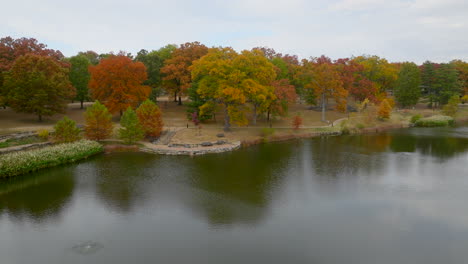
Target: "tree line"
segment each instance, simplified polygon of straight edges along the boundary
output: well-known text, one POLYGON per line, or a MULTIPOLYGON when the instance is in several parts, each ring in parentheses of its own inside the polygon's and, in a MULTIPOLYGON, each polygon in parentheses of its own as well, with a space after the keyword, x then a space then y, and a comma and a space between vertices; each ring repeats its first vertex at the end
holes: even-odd
POLYGON ((150 51, 142 49, 135 56, 125 52, 101 54, 91 51, 80 52, 74 56, 67 58, 59 51, 50 49, 45 45, 32 38, 5 38, 0 39, 0 105, 7 106, 18 112, 33 113, 41 120, 45 116, 64 112, 69 101, 74 100, 81 102, 81 108, 84 101, 99 100, 113 114, 121 114, 130 107, 135 109, 148 98, 155 102, 160 95, 166 94, 182 106, 182 97, 186 95, 189 99, 186 104, 189 119, 195 113, 199 120, 213 119, 218 111, 224 112, 224 127, 228 130, 232 124, 245 125, 249 123, 256 124, 259 117, 270 121, 272 117, 287 115, 288 107, 299 100, 322 109, 322 120, 326 121, 325 112, 332 104, 336 110, 344 112, 352 109, 352 102, 371 102, 387 108, 386 104, 393 105, 391 95, 399 107, 405 108, 414 106, 422 96, 429 98, 429 107, 440 107, 448 103, 450 97, 468 95, 468 63, 457 59, 447 63, 434 63, 426 60, 421 66, 411 62, 393 63, 377 56, 365 55, 334 60, 324 56, 300 59, 296 55, 282 54, 270 48, 260 47, 238 52, 229 47, 208 47, 198 42, 191 42, 178 45, 168 45, 159 49, 150 51))

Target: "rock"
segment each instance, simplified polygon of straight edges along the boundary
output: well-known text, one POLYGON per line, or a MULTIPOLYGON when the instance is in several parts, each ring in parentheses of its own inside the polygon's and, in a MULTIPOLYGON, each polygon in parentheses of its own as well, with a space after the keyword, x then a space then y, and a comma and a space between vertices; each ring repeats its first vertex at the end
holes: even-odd
POLYGON ((220 133, 216 135, 216 136, 220 138, 225 137, 224 133, 220 133))
POLYGON ((222 140, 218 140, 216 143, 217 145, 221 145, 226 144, 226 141, 222 140))
POLYGON ((200 145, 204 147, 213 146, 213 143, 209 142, 202 142, 200 145))
POLYGON ((193 147, 189 144, 184 144, 184 147, 186 148, 190 148, 193 147))

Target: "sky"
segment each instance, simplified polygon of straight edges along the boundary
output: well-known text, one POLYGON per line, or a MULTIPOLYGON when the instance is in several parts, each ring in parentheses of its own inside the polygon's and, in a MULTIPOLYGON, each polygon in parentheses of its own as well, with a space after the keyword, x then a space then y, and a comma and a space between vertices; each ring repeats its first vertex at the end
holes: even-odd
POLYGON ((412 61, 419 63, 429 60, 436 62, 447 62, 453 59, 468 60, 468 5, 465 0, 320 0, 233 0, 229 1, 201 0, 194 1, 182 0, 126 0, 82 0, 78 1, 56 0, 16 0, 2 3, 2 13, 0 17, 0 37, 34 37, 51 48, 60 50, 66 56, 71 56, 80 51, 93 50, 99 53, 125 51, 135 53, 141 49, 154 50, 166 45, 197 41, 209 46, 230 46, 238 50, 249 49, 260 46, 270 47, 284 54, 295 54, 302 58, 317 57, 323 54, 335 59, 365 54, 382 56, 392 62, 412 61))

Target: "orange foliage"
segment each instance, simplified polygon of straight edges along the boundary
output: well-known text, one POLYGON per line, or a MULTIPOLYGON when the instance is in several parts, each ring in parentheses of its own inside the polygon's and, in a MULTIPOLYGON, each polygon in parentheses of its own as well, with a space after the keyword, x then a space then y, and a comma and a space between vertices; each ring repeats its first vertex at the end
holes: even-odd
POLYGON ((303 120, 300 116, 296 115, 297 116, 294 116, 292 124, 294 130, 298 130, 301 125, 302 125, 303 121, 303 120))
POLYGON ((109 138, 112 133, 113 129, 112 116, 104 105, 100 104, 97 100, 92 106, 88 107, 85 113, 85 134, 86 138, 93 140, 100 140, 104 139, 109 138))
POLYGON ((146 100, 143 104, 140 105, 136 112, 139 122, 143 128, 146 137, 153 137, 155 138, 160 136, 163 127, 163 123, 160 110, 158 106, 150 100, 146 100))
POLYGON ((151 91, 151 87, 143 85, 142 84, 147 78, 146 68, 142 62, 134 62, 126 56, 120 55, 112 55, 107 58, 101 60, 98 65, 88 67, 92 77, 89 82, 89 88, 93 98, 102 102, 108 109, 112 113, 122 112, 129 107, 136 107, 138 104, 147 99, 151 91))
POLYGON ((387 119, 390 118, 390 113, 392 109, 392 108, 388 100, 389 99, 383 99, 379 106, 378 113, 378 117, 383 119, 387 119))

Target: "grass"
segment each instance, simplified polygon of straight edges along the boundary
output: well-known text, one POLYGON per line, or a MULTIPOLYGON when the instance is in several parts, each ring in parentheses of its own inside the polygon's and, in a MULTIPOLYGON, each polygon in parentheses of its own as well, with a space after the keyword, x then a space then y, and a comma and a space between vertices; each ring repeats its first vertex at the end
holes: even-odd
POLYGON ((103 148, 100 144, 94 141, 84 140, 75 142, 56 145, 39 149, 15 152, 2 155, 0 161, 0 179, 3 178, 11 177, 42 169, 76 161, 98 153, 102 152, 103 148))
POLYGON ((45 141, 37 137, 26 137, 28 138, 14 139, 9 139, 0 143, 0 148, 5 148, 10 147, 23 145, 37 143, 43 142, 45 141))
POLYGON ((416 121, 415 125, 419 127, 440 127, 449 126, 454 124, 454 120, 452 117, 440 115, 436 115, 430 117, 422 118, 416 121))

